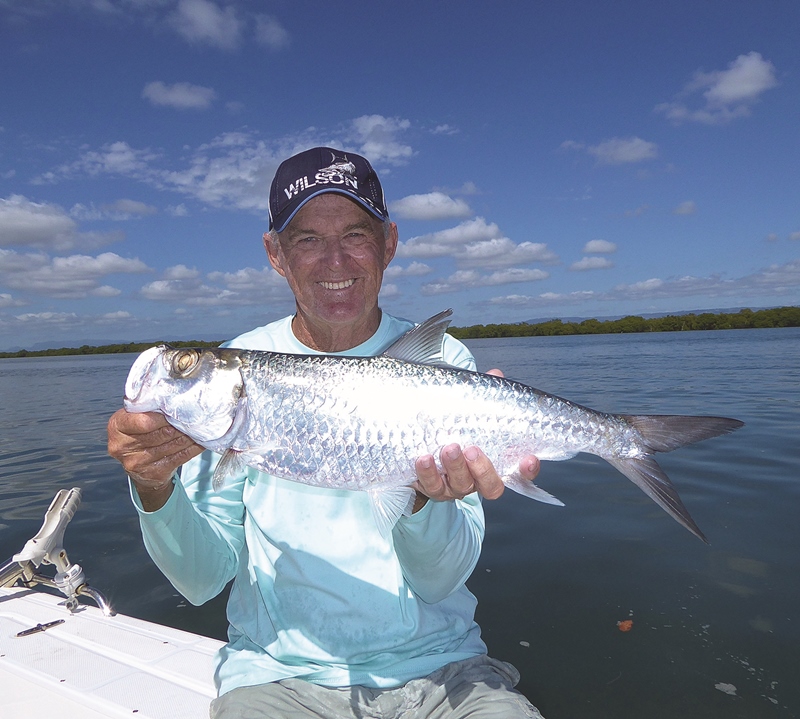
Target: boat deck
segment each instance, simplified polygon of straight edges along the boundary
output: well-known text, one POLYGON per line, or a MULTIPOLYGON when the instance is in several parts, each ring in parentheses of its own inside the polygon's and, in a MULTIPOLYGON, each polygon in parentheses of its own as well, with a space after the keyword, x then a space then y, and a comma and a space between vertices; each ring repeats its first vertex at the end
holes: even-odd
POLYGON ((34 590, 0 588, 0 715, 5 719, 57 716, 61 719, 107 717, 193 719, 208 716, 208 706, 215 694, 213 679, 213 656, 223 642, 121 615, 107 617, 95 606, 86 606, 74 614, 58 604, 64 598, 34 590), (18 632, 63 618, 64 623, 24 637, 16 637, 18 632))

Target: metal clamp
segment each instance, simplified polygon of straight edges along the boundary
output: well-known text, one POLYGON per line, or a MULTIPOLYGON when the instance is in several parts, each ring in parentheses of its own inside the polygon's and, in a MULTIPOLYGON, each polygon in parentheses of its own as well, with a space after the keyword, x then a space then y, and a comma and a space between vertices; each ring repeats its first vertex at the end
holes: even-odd
MULTIPOLYGON (((80 608, 77 596, 86 595, 93 599, 107 617, 116 614, 102 593, 86 584, 83 570, 79 565, 71 563, 63 546, 64 535, 66 527, 74 515, 81 501, 81 492, 78 487, 69 490, 63 489, 56 494, 47 511, 42 526, 37 534, 27 542, 21 551, 13 556, 6 564, 0 567, 0 587, 11 587, 19 582, 22 586, 31 587, 40 584, 56 588, 66 596, 65 606, 73 613, 80 608), (43 564, 55 565, 57 571, 53 580, 35 571, 43 564)), ((38 626, 45 628, 50 625, 36 625, 35 631, 41 631, 38 626)))

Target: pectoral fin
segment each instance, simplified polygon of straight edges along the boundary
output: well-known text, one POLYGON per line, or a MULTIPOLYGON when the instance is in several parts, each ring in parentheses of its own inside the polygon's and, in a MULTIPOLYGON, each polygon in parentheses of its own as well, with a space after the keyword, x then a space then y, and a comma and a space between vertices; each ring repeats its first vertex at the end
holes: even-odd
POLYGON ((244 469, 246 465, 242 458, 241 452, 229 448, 225 450, 216 466, 212 480, 212 484, 214 491, 220 491, 224 484, 225 478, 236 474, 244 469))
POLYGON ((524 479, 518 471, 508 475, 503 476, 502 479, 506 487, 520 494, 537 501, 557 506, 564 506, 564 503, 535 484, 531 481, 524 479))

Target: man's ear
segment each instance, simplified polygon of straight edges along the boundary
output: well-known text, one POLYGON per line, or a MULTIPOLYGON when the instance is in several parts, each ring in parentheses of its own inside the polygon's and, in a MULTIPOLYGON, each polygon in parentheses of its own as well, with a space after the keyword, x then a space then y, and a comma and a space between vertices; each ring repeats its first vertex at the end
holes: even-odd
POLYGON ((399 239, 398 238, 398 232, 396 223, 392 222, 390 228, 388 235, 385 241, 384 268, 385 270, 394 257, 397 249, 399 239))
POLYGON ((282 276, 286 276, 283 267, 283 258, 279 242, 276 237, 268 232, 263 234, 263 244, 272 268, 282 276))

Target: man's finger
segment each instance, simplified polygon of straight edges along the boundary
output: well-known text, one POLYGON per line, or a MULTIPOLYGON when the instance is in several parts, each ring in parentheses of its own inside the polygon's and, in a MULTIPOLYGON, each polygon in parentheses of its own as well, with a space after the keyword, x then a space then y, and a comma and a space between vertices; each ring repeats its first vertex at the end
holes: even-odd
POLYGON ((463 452, 458 444, 445 445, 441 452, 441 461, 445 474, 445 479, 449 492, 453 497, 462 498, 476 490, 471 471, 463 452))
POLYGON ((530 456, 521 460, 519 464, 519 470, 522 478, 528 481, 534 481, 540 470, 540 462, 538 458, 534 456, 530 456))
POLYGON ((504 485, 491 462, 481 450, 476 447, 468 447, 464 452, 475 489, 483 496, 488 499, 496 499, 504 492, 504 485))
POLYGON ((417 476, 417 480, 412 486, 419 492, 431 498, 438 498, 443 496, 445 489, 444 483, 441 476, 438 468, 432 455, 425 455, 418 458, 415 463, 415 468, 417 476))

